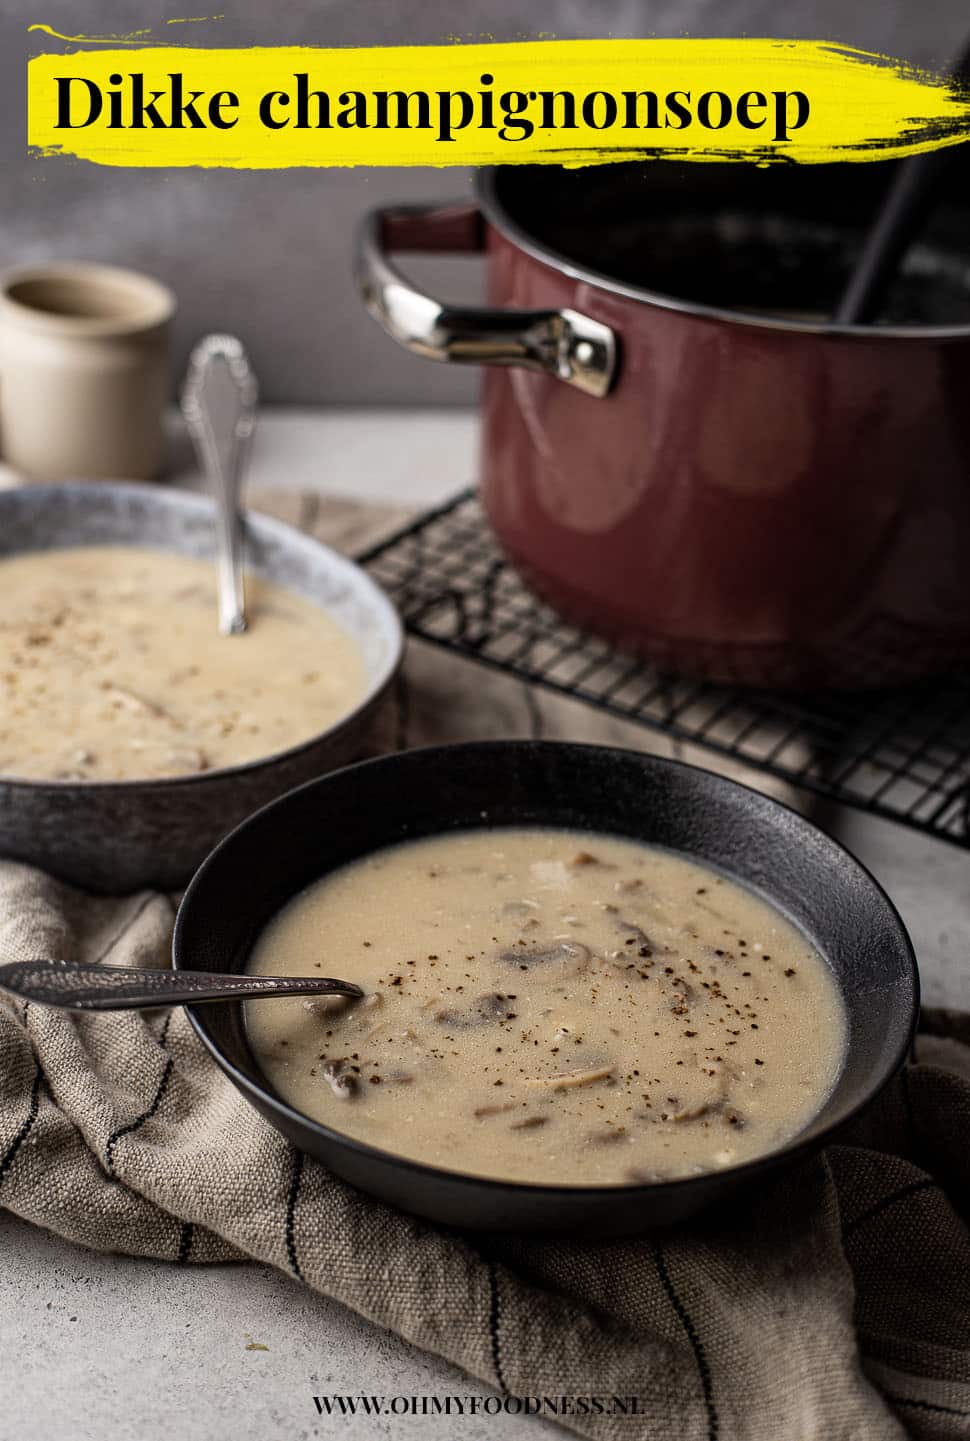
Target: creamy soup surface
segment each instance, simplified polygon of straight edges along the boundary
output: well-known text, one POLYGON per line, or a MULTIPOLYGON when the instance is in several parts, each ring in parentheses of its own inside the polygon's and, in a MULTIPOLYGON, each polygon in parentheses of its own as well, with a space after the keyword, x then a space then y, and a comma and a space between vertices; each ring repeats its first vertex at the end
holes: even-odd
POLYGON ((826 1100, 840 1069, 846 1032, 842 1004, 830 971, 809 942, 771 906, 729 880, 680 856, 600 834, 517 828, 467 832, 405 844, 377 853, 312 885, 274 918, 255 944, 249 968, 254 974, 330 974, 353 980, 367 992, 362 1001, 288 999, 248 1003, 245 1020, 254 1056, 278 1094, 302 1112, 364 1142, 439 1167, 497 1178, 561 1185, 607 1185, 680 1177, 732 1165, 772 1150, 803 1128, 826 1100))
POLYGON ((247 576, 247 632, 227 638, 218 633, 215 566, 211 561, 128 546, 91 546, 16 555, 0 563, 0 773, 16 777, 73 780, 127 780, 194 773, 255 760, 312 738, 355 707, 366 687, 364 663, 355 641, 328 615, 309 600, 253 575, 247 576))

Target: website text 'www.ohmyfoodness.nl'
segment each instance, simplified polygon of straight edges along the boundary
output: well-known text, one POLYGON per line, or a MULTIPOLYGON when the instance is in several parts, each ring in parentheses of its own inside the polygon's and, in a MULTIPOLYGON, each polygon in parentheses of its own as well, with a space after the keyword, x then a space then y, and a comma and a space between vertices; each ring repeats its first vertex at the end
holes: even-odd
POLYGON ((553 1417, 595 1415, 614 1417, 635 1416, 639 1414, 637 1396, 595 1395, 524 1396, 411 1394, 404 1395, 327 1394, 312 1396, 317 1415, 337 1417, 374 1416, 446 1416, 450 1417, 524 1415, 553 1417))

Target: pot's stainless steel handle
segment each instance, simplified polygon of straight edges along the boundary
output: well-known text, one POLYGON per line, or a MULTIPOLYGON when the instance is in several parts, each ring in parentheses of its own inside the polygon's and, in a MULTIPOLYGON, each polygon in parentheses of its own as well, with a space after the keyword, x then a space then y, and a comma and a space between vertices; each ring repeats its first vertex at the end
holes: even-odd
POLYGON ((511 310, 449 306, 420 291, 398 271, 389 258, 389 251, 434 252, 448 251, 475 252, 484 250, 484 220, 474 205, 397 207, 373 210, 365 216, 358 231, 355 260, 356 279, 366 308, 392 338, 411 352, 433 361, 525 367, 547 373, 594 397, 606 396, 616 373, 618 347, 614 333, 608 326, 572 310, 511 310))

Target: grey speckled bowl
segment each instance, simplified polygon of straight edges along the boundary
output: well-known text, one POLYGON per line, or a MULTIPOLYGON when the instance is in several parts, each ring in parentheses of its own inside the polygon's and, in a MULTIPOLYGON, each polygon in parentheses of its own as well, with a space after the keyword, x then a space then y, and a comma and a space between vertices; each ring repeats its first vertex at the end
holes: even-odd
MULTIPOLYGON (((342 721, 292 749, 238 766, 172 779, 114 782, 34 781, 0 777, 0 855, 34 864, 80 886, 118 893, 149 885, 174 890, 186 881, 216 842, 251 812, 287 790, 362 755, 401 658, 403 641, 400 623, 391 602, 357 565, 281 522, 251 512, 247 516, 247 562, 253 570, 320 604, 357 640, 364 657, 369 686, 359 706, 342 721)), ((132 544, 204 557, 214 553, 213 507, 204 497, 137 484, 100 482, 35 486, 0 492, 0 555, 80 545, 132 544)))

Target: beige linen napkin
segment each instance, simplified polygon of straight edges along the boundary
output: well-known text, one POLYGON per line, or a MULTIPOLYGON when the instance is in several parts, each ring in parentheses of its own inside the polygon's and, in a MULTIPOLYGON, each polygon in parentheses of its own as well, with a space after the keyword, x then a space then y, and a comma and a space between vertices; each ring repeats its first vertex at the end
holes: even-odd
MULTIPOLYGON (((430 1226, 357 1193, 293 1150, 238 1094, 204 1053, 182 1012, 77 1016, 3 1000, 0 1004, 0 1207, 85 1246, 188 1263, 250 1258, 269 1263, 513 1396, 636 1397, 636 1416, 574 1414, 563 1422, 584 1436, 642 1441, 869 1441, 970 1436, 970 1019, 938 1013, 927 1016, 916 1059, 875 1110, 842 1144, 681 1230, 613 1243, 465 1235, 430 1226)), ((46 956, 129 965, 167 965, 174 905, 167 896, 88 897, 24 866, 0 862, 0 954, 6 960, 46 956)), ((566 734, 643 745, 644 734, 422 647, 412 647, 392 729, 398 744, 485 734, 566 734)), ((362 541, 360 509, 291 501, 291 518, 362 541)))
MULTIPOLYGON (((935 1015, 904 1080, 853 1139, 681 1231, 614 1243, 465 1236, 432 1227, 357 1193, 291 1149, 222 1076, 195 1038, 183 1013, 80 1015, 2 1001, 0 1008, 0 1206, 87 1247, 190 1263, 250 1257, 270 1263, 514 1396, 636 1396, 637 1417, 573 1416, 564 1422, 588 1437, 698 1441, 834 1441, 838 1438, 956 1437, 970 1435, 970 1022, 935 1015)), ((0 864, 0 954, 11 959, 41 955, 135 965, 167 964, 172 918, 171 900, 151 892, 122 899, 85 897, 27 867, 0 864)))

